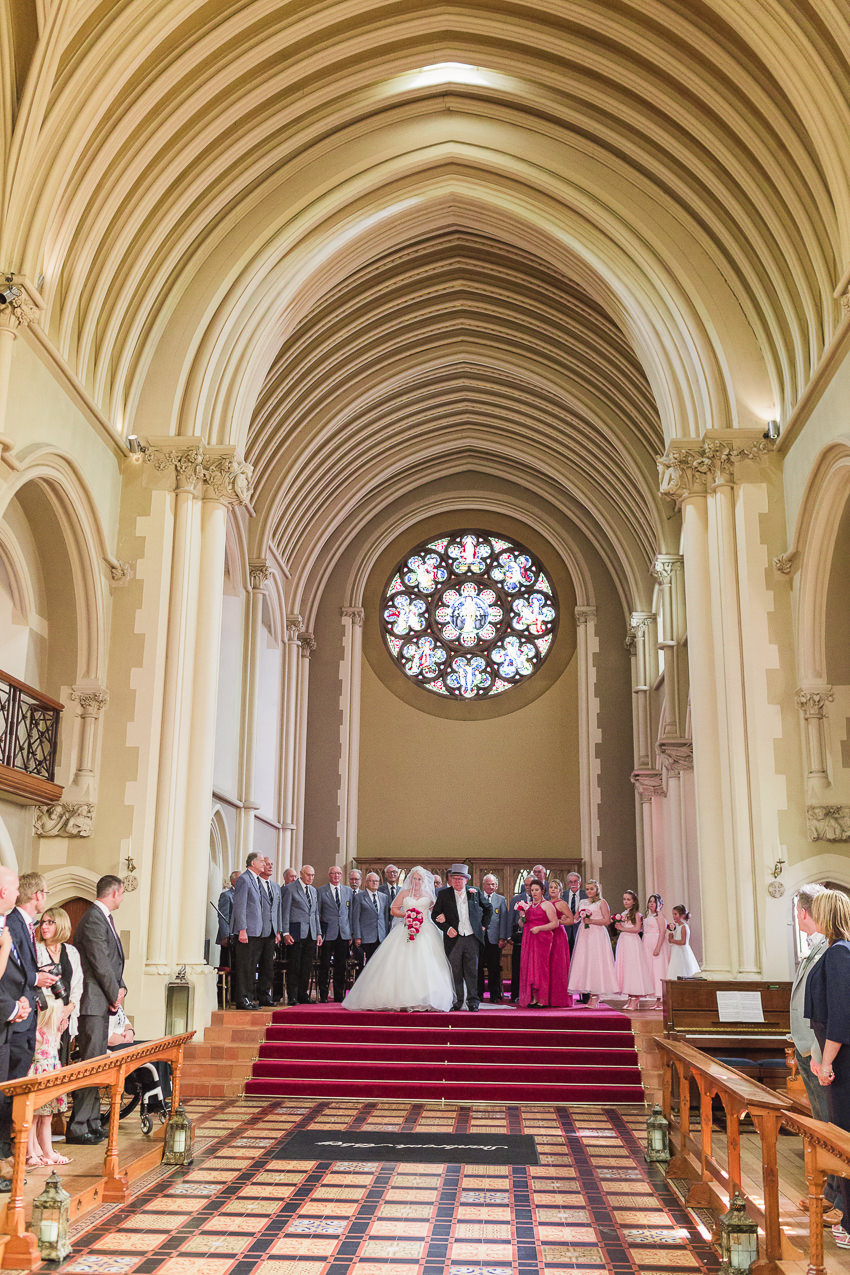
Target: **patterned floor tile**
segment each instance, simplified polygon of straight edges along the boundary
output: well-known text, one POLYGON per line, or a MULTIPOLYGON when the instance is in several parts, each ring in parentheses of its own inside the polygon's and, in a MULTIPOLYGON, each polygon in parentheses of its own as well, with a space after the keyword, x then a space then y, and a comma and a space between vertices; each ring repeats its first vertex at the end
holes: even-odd
POLYGON ((99 1238, 92 1246, 93 1250, 115 1253, 147 1253, 159 1245, 164 1237, 162 1232, 150 1231, 138 1231, 120 1230, 99 1238))
POLYGON ((695 1254, 682 1248, 660 1249, 647 1249, 636 1249, 632 1254, 633 1259, 640 1270, 644 1271, 650 1263, 657 1266, 666 1267, 694 1269, 699 1268, 701 1264, 695 1254))
POLYGON ((165 1260, 157 1269, 156 1275, 227 1275, 234 1263, 232 1258, 190 1257, 183 1257, 177 1256, 165 1260))
POLYGON ((327 1263, 320 1261, 284 1260, 277 1260, 273 1259, 260 1262, 254 1269, 253 1275, 321 1275, 327 1269, 327 1263))
POLYGON ((91 1254, 84 1256, 70 1258, 62 1265, 62 1270, 70 1275, 127 1275, 141 1259, 137 1256, 129 1257, 117 1257, 91 1254))
POLYGON ((424 1242, 410 1239, 375 1239, 366 1239, 362 1247, 362 1254, 368 1258, 394 1258, 419 1260, 423 1255, 425 1246, 424 1242))

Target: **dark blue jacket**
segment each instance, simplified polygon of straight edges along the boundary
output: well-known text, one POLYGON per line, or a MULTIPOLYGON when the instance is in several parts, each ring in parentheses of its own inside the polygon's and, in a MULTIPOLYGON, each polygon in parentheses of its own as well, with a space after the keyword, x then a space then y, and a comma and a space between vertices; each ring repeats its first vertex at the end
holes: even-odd
POLYGON ((825 1038, 846 1045, 850 1044, 850 941, 841 940, 831 944, 823 957, 812 970, 807 981, 805 994, 804 1015, 813 1025, 817 1024, 822 1028, 825 1038))

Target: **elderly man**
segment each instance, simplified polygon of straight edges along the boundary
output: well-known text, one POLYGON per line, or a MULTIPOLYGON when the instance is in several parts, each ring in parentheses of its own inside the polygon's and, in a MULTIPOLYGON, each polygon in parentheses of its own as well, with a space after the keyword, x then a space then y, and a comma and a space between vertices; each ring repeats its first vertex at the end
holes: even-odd
POLYGON ((509 912, 506 898, 497 892, 498 880, 493 874, 488 874, 482 880, 482 888, 492 908, 492 915, 485 932, 485 938, 478 966, 478 988, 479 1000, 483 1000, 485 989, 485 973, 491 1003, 503 1001, 501 962, 501 953, 510 935, 509 924, 509 912))
POLYGON ((360 870, 356 868, 350 869, 348 880, 349 887, 356 893, 362 889, 362 874, 360 870))
POLYGON ((543 888, 544 897, 548 898, 549 894, 548 885, 548 875, 545 866, 541 864, 536 864, 532 870, 532 874, 540 883, 543 888))
POLYGON ((287 999, 290 1006, 310 1004, 310 984, 316 947, 322 945, 317 892, 312 884, 315 876, 313 865, 305 864, 300 869, 299 877, 287 886, 282 895, 282 919, 281 926, 284 943, 288 949, 287 958, 287 999))
POLYGON ((230 874, 229 887, 220 893, 217 906, 218 926, 216 941, 221 949, 220 965, 228 968, 231 964, 231 923, 234 888, 241 874, 237 869, 230 874))
MULTIPOLYGON (((579 873, 571 872, 566 879, 566 889, 563 897, 574 916, 583 901, 587 899, 587 895, 582 886, 582 879, 579 873)), ((579 929, 578 925, 569 925, 566 929, 570 953, 572 955, 579 929)))
POLYGON ((363 953, 364 963, 368 961, 385 938, 389 929, 389 902, 386 894, 379 890, 380 879, 377 873, 369 872, 365 879, 365 889, 354 896, 352 907, 352 932, 355 949, 363 953))
POLYGON ((342 884, 342 867, 335 865, 328 870, 328 883, 318 889, 319 915, 323 941, 320 954, 319 973, 319 1000, 325 1004, 328 1000, 332 961, 334 1001, 340 1003, 345 995, 346 970, 352 935, 350 914, 354 891, 348 886, 342 884))
POLYGON ((246 868, 235 884, 231 924, 235 939, 233 956, 234 964, 234 979, 233 994, 236 1007, 243 1010, 254 1009, 255 978, 258 1000, 266 1005, 272 1002, 272 989, 275 922, 273 893, 262 878, 265 867, 265 858, 256 852, 247 855, 246 868), (268 950, 270 939, 272 954, 271 968, 269 967, 268 950), (261 955, 264 960, 260 969, 261 955))
POLYGON ((298 879, 298 873, 293 867, 288 867, 284 869, 282 883, 283 889, 294 880, 298 879))
MULTIPOLYGON (((809 950, 798 966, 793 980, 790 1003, 790 1031, 795 1046, 797 1063, 811 1105, 812 1117, 829 1123, 827 1092, 811 1069, 812 1062, 821 1063, 821 1051, 810 1023, 804 1016, 806 983, 812 971, 826 953, 829 945, 827 939, 819 931, 811 915, 812 902, 817 895, 823 893, 825 887, 819 884, 805 884, 798 891, 796 903, 796 918, 799 929, 809 939, 809 950)), ((831 1175, 825 1179, 823 1196, 831 1210, 824 1219, 825 1224, 841 1223, 842 1194, 838 1178, 831 1175)), ((808 1211, 808 1199, 800 1200, 800 1209, 808 1211)))
POLYGON ((468 1010, 477 1011, 479 1006, 478 989, 478 964, 486 930, 492 915, 492 909, 488 897, 480 890, 471 886, 468 867, 463 864, 452 864, 448 874, 449 884, 438 892, 433 908, 432 920, 443 931, 445 952, 453 973, 455 1000, 452 1009, 461 1009, 465 996, 468 1010))

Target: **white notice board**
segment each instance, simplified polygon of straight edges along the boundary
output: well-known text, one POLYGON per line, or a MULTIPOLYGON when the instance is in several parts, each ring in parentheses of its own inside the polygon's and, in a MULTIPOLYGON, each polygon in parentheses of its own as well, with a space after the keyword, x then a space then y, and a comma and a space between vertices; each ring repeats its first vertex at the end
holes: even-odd
POLYGON ((719 1022, 735 1022, 764 1023, 764 1017, 761 992, 757 991, 717 991, 716 995, 719 1022))

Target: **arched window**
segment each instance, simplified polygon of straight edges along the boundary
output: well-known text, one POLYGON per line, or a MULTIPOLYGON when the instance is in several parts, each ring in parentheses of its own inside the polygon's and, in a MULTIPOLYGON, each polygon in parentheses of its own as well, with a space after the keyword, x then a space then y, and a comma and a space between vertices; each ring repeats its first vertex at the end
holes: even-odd
POLYGON ((481 699, 502 693, 532 677, 544 660, 554 640, 558 621, 558 604, 554 588, 536 557, 522 546, 490 532, 462 530, 434 539, 415 547, 393 573, 385 591, 382 610, 382 628, 387 647, 406 675, 433 694, 467 700, 481 699))

